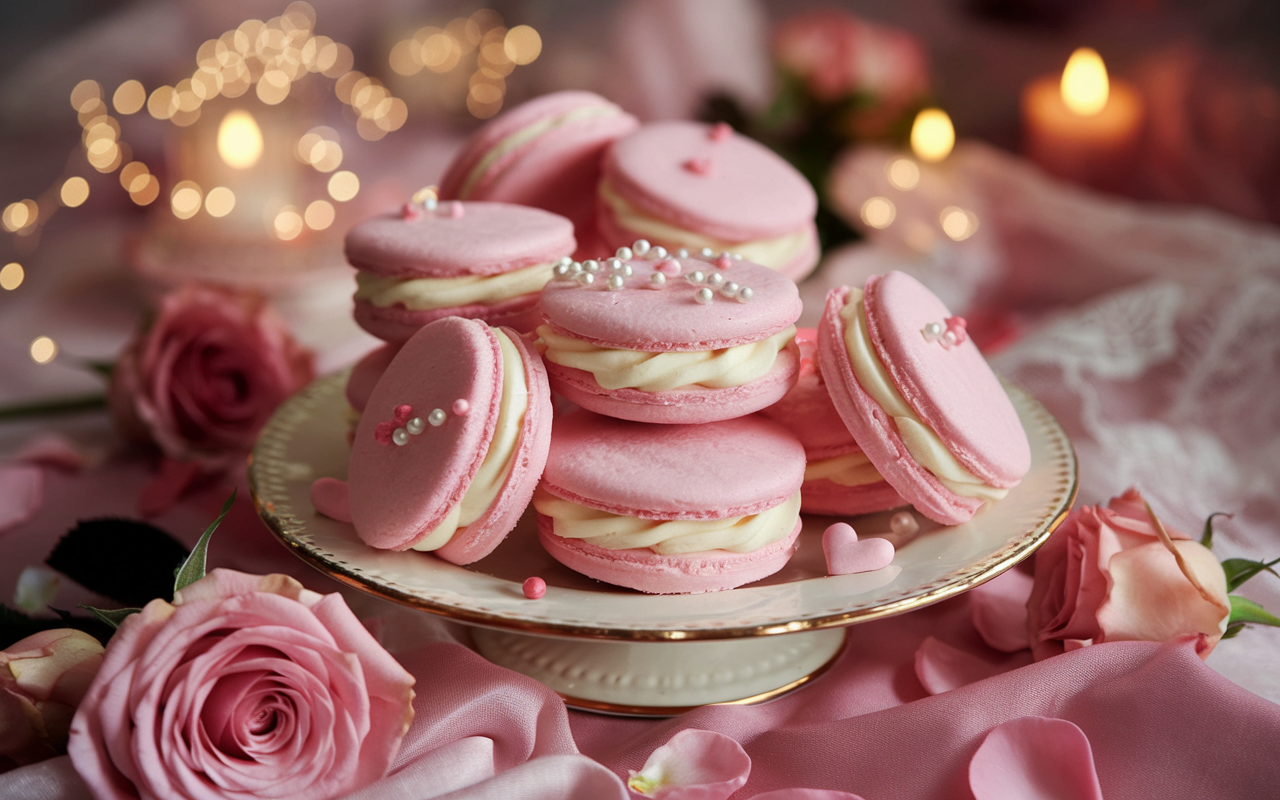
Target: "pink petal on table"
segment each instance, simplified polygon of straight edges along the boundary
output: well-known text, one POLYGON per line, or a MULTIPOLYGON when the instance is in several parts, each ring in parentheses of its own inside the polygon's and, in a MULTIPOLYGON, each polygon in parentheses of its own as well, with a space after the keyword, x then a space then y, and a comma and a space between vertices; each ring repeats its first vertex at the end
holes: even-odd
POLYGON ((1103 800, 1092 756, 1089 741, 1081 729, 1069 721, 1043 717, 1028 716, 1014 719, 991 730, 971 760, 969 768, 970 786, 977 800, 1006 800, 1013 797, 1022 800, 1103 800))
POLYGON ((932 695, 937 695, 1004 672, 1005 668, 987 661, 978 656, 947 644, 931 636, 921 643, 915 654, 915 672, 922 686, 932 695))
POLYGON ((721 733, 696 729, 687 729, 680 732, 652 753, 640 771, 631 771, 628 786, 633 792, 661 800, 725 800, 746 782, 751 766, 750 758, 737 741, 721 733))
POLYGON ((176 504, 191 486, 202 476, 202 467, 195 462, 179 461, 165 457, 161 462, 159 472, 153 480, 141 490, 138 500, 138 513, 145 518, 154 517, 166 511, 176 504))
POLYGON ((56 468, 72 472, 78 471, 84 467, 87 461, 87 456, 81 447, 61 434, 50 432, 37 435, 25 442, 14 457, 15 461, 56 468))
POLYGON ((969 593, 973 624, 985 642, 994 649, 1004 652, 1016 652, 1030 647, 1027 625, 1027 604, 1034 581, 1033 577, 1015 568, 974 589, 969 593))
POLYGON ((775 790, 754 796, 751 800, 865 800, 861 796, 843 791, 805 788, 775 790))
POLYGON ((39 511, 43 503, 43 474, 40 467, 27 464, 5 464, 0 467, 0 532, 4 532, 29 520, 39 511))

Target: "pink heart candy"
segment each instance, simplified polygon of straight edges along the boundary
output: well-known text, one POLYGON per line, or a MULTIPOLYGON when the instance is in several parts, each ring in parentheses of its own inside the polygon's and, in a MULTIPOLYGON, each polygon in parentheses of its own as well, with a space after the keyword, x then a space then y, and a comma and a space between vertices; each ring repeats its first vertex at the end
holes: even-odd
POLYGON ((310 497, 313 507, 321 514, 343 522, 351 522, 348 494, 348 482, 330 477, 321 477, 313 482, 310 492, 310 497))
POLYGON ((685 161, 683 164, 684 169, 695 174, 702 175, 708 175, 712 170, 712 165, 710 159, 706 158, 692 158, 685 161))
POLYGON ((894 546, 887 540, 879 538, 872 538, 860 541, 853 527, 845 523, 836 523, 825 529, 823 537, 823 547, 829 575, 840 575, 874 571, 888 566, 894 558, 894 546))

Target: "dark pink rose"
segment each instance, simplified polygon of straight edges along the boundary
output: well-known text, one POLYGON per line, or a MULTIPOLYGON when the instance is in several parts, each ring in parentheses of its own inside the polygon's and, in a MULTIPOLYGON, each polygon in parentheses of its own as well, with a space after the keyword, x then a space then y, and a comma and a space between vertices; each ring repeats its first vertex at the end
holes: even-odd
POLYGON ((368 633, 338 594, 318 595, 284 575, 257 576, 219 569, 177 593, 173 605, 158 599, 125 620, 109 644, 104 662, 73 720, 68 750, 74 766, 99 800, 211 800, 215 798, 282 798, 318 800, 342 796, 381 778, 389 769, 412 718, 413 678, 368 633))
POLYGON ((89 686, 103 659, 103 646, 90 635, 74 629, 54 629, 40 632, 19 641, 0 653, 0 770, 49 758, 64 751, 73 714, 89 686))
POLYGON ((798 77, 818 100, 833 102, 855 93, 866 93, 877 102, 875 109, 901 110, 927 93, 929 86, 927 58, 919 42, 906 31, 867 23, 838 9, 819 9, 791 17, 780 26, 774 44, 775 59, 782 69, 798 77))
POLYGON ((153 323, 138 332, 121 354, 111 378, 110 399, 114 415, 126 433, 155 443, 168 457, 180 461, 194 461, 218 467, 248 451, 270 415, 282 401, 310 381, 314 374, 311 353, 296 343, 286 327, 261 298, 193 284, 165 295, 153 323))
POLYGON ((1205 658, 1220 639, 1230 612, 1224 570, 1209 550, 1183 533, 1168 528, 1168 541, 1159 535, 1137 490, 1131 489, 1105 506, 1087 506, 1075 509, 1036 554, 1034 583, 1027 607, 1031 647, 1037 660, 1088 644, 1123 640, 1166 641, 1195 636, 1197 652, 1205 658))

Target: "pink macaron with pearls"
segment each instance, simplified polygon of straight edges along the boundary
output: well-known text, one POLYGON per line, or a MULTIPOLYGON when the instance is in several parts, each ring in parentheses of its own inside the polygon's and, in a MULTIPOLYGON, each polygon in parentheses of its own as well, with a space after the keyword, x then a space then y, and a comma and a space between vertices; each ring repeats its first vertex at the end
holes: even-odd
POLYGON ((441 179, 438 192, 441 199, 480 200, 506 202, 545 209, 572 220, 582 257, 600 254, 595 228, 595 200, 603 156, 610 143, 638 128, 637 119, 601 96, 585 91, 560 91, 536 98, 500 114, 477 130, 461 149, 441 179))
POLYGON ((547 552, 567 567, 600 581, 653 594, 694 593, 727 590, 768 576, 781 569, 793 555, 800 529, 800 490, 804 469, 804 448, 785 428, 755 415, 696 426, 647 425, 579 411, 557 419, 543 479, 534 497, 541 541, 547 552))
POLYGON ((870 277, 862 288, 839 287, 829 292, 819 328, 818 345, 819 365, 835 407, 853 437, 885 479, 922 514, 942 524, 960 524, 970 519, 985 503, 997 501, 1027 473, 1031 464, 1029 443, 1016 410, 1000 382, 965 331, 965 320, 952 314, 941 300, 916 279, 900 271, 870 277))
POLYGON ((491 552, 512 529, 528 503, 542 471, 549 445, 552 412, 546 375, 535 349, 513 328, 493 328, 482 322, 453 317, 432 322, 409 339, 395 356, 370 394, 354 438, 346 487, 345 509, 320 509, 351 521, 360 539, 378 549, 425 551, 457 564, 470 564, 491 552))
POLYGON ((543 290, 541 307, 545 322, 537 328, 538 342, 555 392, 584 408, 617 418, 646 422, 685 424, 729 419, 753 412, 780 400, 795 383, 800 358, 792 340, 802 305, 795 284, 782 274, 727 254, 705 258, 672 253, 641 240, 601 261, 572 262, 555 267, 555 277, 543 290))
POLYGON ((811 272, 818 262, 819 248, 814 219, 817 209, 817 196, 808 181, 780 156, 722 123, 714 125, 685 121, 650 123, 613 143, 605 160, 598 194, 597 227, 604 244, 617 248, 639 237, 672 250, 684 248, 692 252, 731 250, 798 281, 811 272))
POLYGON ((553 265, 576 250, 572 224, 567 218, 539 209, 503 203, 450 201, 438 202, 430 192, 424 192, 395 213, 379 216, 355 226, 345 237, 345 251, 348 262, 358 270, 354 316, 357 323, 373 335, 391 342, 405 341, 424 325, 442 317, 459 316, 528 331, 537 321, 536 307, 540 290, 551 276, 553 265))
POLYGON ((795 387, 777 403, 761 410, 762 415, 787 427, 804 446, 807 462, 802 493, 802 511, 813 514, 836 515, 858 515, 904 506, 908 502, 882 477, 849 432, 832 402, 816 363, 816 329, 798 329, 796 339, 801 356, 798 381, 795 387))

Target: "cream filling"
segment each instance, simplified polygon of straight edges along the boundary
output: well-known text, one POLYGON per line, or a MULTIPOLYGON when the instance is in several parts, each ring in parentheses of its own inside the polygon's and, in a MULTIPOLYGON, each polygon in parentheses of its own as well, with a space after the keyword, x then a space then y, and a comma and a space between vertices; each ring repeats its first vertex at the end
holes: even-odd
POLYGON ((545 263, 505 273, 485 276, 472 275, 444 278, 411 278, 377 275, 361 271, 356 275, 357 289, 355 295, 357 301, 367 301, 379 309, 401 304, 408 310, 419 311, 470 305, 492 305, 521 296, 539 292, 552 276, 553 263, 545 263))
POLYGON ((548 326, 538 326, 537 333, 546 349, 542 357, 559 365, 590 372, 601 387, 608 390, 632 388, 648 392, 658 392, 693 386, 715 389, 745 385, 767 374, 773 365, 778 353, 795 336, 795 326, 790 327, 764 340, 711 351, 669 352, 650 352, 600 347, 592 343, 557 333, 548 326))
POLYGON ((496 161, 531 141, 565 125, 585 119, 619 115, 619 109, 607 106, 593 106, 573 110, 559 116, 530 125, 507 137, 491 148, 469 173, 458 194, 459 199, 467 199, 476 186, 496 161))
POLYGON ((812 233, 806 225, 797 231, 772 238, 738 242, 728 242, 671 225, 645 214, 620 197, 605 179, 599 186, 600 196, 609 204, 619 225, 637 236, 695 251, 708 247, 717 253, 729 251, 739 254, 747 260, 777 270, 784 268, 801 255, 810 244, 812 233))
POLYGON ((552 519, 554 534, 563 538, 580 540, 610 550, 647 548, 661 555, 676 555, 718 550, 740 553, 752 552, 784 538, 794 530, 800 511, 800 493, 796 492, 781 504, 757 514, 710 520, 650 520, 618 515, 586 507, 557 497, 540 488, 534 494, 533 504, 539 513, 552 519))
POLYGON ((935 476, 944 486, 955 494, 985 500, 996 500, 1005 496, 1008 490, 990 486, 964 468, 932 429, 916 415, 896 388, 871 344, 867 327, 862 290, 850 289, 848 302, 840 312, 845 328, 844 339, 854 372, 860 385, 892 419, 899 435, 913 459, 935 476))
MULTIPOLYGON (((529 393, 523 362, 517 348, 501 330, 494 329, 500 345, 503 371, 502 389, 498 417, 492 439, 480 467, 461 500, 444 520, 428 535, 411 547, 415 550, 424 551, 435 550, 447 544, 458 530, 474 522, 493 504, 511 471, 529 402, 529 393)), ((430 435, 429 427, 424 437, 430 435)))
POLYGON ((873 484, 884 479, 862 451, 850 453, 826 459, 807 462, 804 478, 805 482, 825 479, 841 486, 852 487, 873 484))

